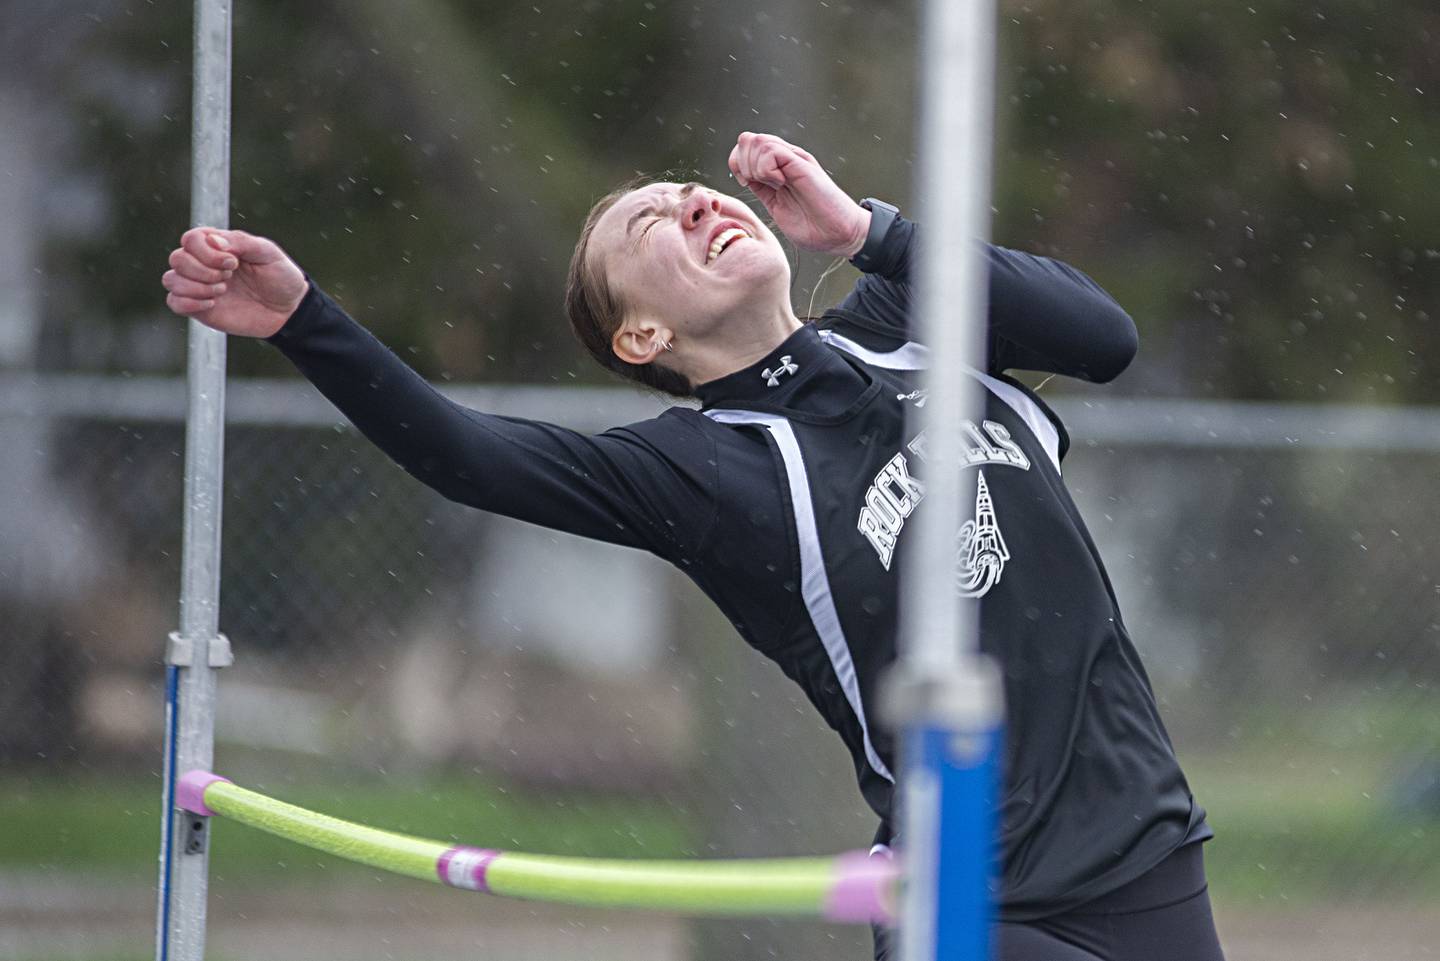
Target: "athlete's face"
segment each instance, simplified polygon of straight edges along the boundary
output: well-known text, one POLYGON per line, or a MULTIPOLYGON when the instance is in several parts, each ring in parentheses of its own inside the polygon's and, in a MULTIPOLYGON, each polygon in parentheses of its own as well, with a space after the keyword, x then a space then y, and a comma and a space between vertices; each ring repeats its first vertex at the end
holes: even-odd
POLYGON ((651 320, 683 339, 702 337, 717 325, 737 323, 778 303, 789 304, 790 267, 778 240, 742 201, 696 184, 656 183, 627 193, 600 217, 592 235, 589 256, 598 259, 612 291, 625 308, 627 323, 651 320))

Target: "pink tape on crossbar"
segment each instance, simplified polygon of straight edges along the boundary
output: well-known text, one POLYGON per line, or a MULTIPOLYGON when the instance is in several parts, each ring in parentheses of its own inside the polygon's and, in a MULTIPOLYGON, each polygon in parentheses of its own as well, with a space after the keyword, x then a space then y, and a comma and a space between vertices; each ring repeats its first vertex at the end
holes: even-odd
POLYGON ((209 817, 216 814, 204 803, 204 791, 210 785, 217 782, 233 783, 229 779, 206 771, 195 770, 186 773, 177 780, 176 787, 175 802, 176 806, 189 812, 209 817))
POLYGON ((827 896, 824 907, 824 916, 830 920, 844 922, 894 922, 894 911, 891 901, 898 876, 898 866, 892 858, 878 855, 873 856, 861 851, 855 851, 839 856, 836 867, 838 878, 827 896))
POLYGON ((440 881, 449 886, 489 893, 486 875, 489 867, 503 852, 464 846, 447 849, 436 862, 437 873, 440 881))

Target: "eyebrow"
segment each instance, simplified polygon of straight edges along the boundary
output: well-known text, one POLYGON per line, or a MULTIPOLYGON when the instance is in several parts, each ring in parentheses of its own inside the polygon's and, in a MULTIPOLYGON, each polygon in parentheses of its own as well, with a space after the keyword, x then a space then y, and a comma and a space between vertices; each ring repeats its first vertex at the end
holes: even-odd
MULTIPOLYGON (((648 203, 628 218, 625 234, 628 238, 634 226, 642 218, 655 212, 655 203, 648 203)), ((705 186, 698 182, 689 182, 681 186, 679 193, 679 199, 684 200, 695 190, 705 186)))

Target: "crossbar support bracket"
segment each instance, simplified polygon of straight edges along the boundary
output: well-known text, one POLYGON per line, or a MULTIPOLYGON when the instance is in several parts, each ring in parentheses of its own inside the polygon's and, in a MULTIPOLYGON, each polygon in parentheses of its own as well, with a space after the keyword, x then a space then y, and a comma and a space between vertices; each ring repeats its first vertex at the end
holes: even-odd
MULTIPOLYGON (((183 636, 178 632, 171 632, 168 636, 165 653, 165 664, 181 667, 191 667, 195 665, 195 649, 197 645, 189 638, 183 636)), ((230 667, 234 662, 233 651, 228 637, 223 634, 217 634, 208 640, 207 649, 207 665, 212 668, 230 667)))

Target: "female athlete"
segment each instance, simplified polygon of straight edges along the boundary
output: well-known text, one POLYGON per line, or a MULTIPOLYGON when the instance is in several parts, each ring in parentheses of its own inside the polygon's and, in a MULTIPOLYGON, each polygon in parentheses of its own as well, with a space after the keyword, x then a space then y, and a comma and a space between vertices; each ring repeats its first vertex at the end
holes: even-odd
MULTIPOLYGON (((419 480, 460 503, 660 555, 689 575, 753 644, 800 686, 853 755, 861 792, 881 820, 879 846, 891 840, 896 761, 892 736, 873 721, 877 681, 896 655, 897 588, 906 528, 925 522, 926 438, 906 434, 905 410, 926 400, 919 379, 928 351, 911 337, 911 277, 918 228, 885 203, 850 199, 809 153, 774 136, 744 133, 729 156, 730 169, 796 246, 848 258, 864 273, 839 307, 806 324, 791 309, 789 264, 777 237, 744 202, 698 184, 653 183, 618 190, 598 201, 585 221, 571 263, 564 302, 575 333, 601 365, 649 386, 701 402, 594 436, 463 408, 440 395, 338 307, 273 242, 239 231, 198 228, 185 232, 163 279, 169 308, 229 334, 268 338, 368 437, 419 480)), ((1181 772, 1101 560, 1060 478, 1069 438, 1057 417, 1034 394, 1002 372, 1019 368, 1108 382, 1126 367, 1136 350, 1135 328, 1126 313, 1086 276, 1056 261, 992 246, 989 257, 988 356, 984 416, 962 425, 965 469, 978 472, 976 506, 958 534, 955 590, 981 600, 982 646, 1004 670, 1008 746, 1000 816, 997 956, 1008 961, 1214 961, 1219 958, 1200 850, 1210 832, 1181 772)), ((876 957, 889 954, 890 932, 876 931, 876 957)))

